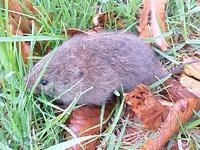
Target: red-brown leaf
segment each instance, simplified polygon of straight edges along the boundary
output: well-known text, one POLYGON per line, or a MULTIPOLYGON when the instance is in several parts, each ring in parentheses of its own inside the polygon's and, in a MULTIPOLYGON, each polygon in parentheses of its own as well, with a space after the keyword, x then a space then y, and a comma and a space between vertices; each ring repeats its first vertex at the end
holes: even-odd
MULTIPOLYGON (((161 36, 163 32, 166 32, 165 15, 165 5, 167 1, 168 0, 162 0, 158 1, 154 0, 144 0, 143 3, 143 9, 140 17, 138 30, 140 33, 140 37, 145 38, 152 37, 150 36, 156 37, 161 36), (150 16, 150 20, 149 18, 150 16)), ((168 46, 168 44, 166 40, 162 37, 160 37, 156 39, 155 42, 161 49, 161 50, 166 51, 168 46)))
POLYGON ((126 103, 132 107, 132 109, 144 124, 145 128, 151 129, 154 130, 158 129, 163 121, 166 117, 168 112, 168 108, 160 104, 159 99, 160 101, 160 98, 153 95, 149 89, 149 88, 144 85, 140 84, 132 91, 126 95, 126 103))
MULTIPOLYGON (((71 115, 68 121, 67 120, 67 125, 78 137, 92 135, 98 135, 100 132, 100 128, 99 126, 92 129, 89 128, 91 128, 99 124, 100 124, 100 119, 101 107, 97 106, 89 105, 91 106, 83 106, 79 108, 74 110, 71 115)), ((86 149, 90 150, 95 149, 95 148, 99 143, 99 139, 97 139, 93 141, 92 142, 87 141, 80 143, 85 146, 83 147, 86 149), (86 145, 83 144, 86 143, 87 143, 86 145), (89 142, 88 144, 87 142, 89 142)), ((107 118, 111 111, 113 106, 113 104, 108 104, 106 107, 104 115, 104 119, 108 119, 107 118)), ((80 145, 76 145, 71 148, 72 149, 79 150, 83 150, 82 149, 80 145)), ((102 131, 103 130, 106 128, 106 124, 105 123, 102 127, 102 131)))
POLYGON ((175 106, 171 108, 168 116, 162 127, 161 127, 157 136, 153 139, 148 140, 146 144, 142 146, 141 150, 158 150, 162 148, 168 141, 173 134, 179 129, 181 125, 187 121, 191 116, 193 114, 193 110, 195 109, 197 102, 200 99, 196 98, 185 98, 187 99, 182 99, 176 102, 175 106))
POLYGON ((175 104, 174 107, 171 108, 166 120, 165 121, 159 130, 159 131, 158 135, 154 138, 153 139, 149 139, 146 144, 143 145, 141 149, 144 150, 158 150, 162 148, 168 141, 173 134, 179 129, 181 125, 187 121, 192 115, 194 110, 197 109, 200 99, 195 96, 191 93, 178 82, 174 80, 170 80, 166 83, 169 85, 169 84, 172 85, 170 90, 169 91, 172 98, 173 99, 177 99, 175 104))

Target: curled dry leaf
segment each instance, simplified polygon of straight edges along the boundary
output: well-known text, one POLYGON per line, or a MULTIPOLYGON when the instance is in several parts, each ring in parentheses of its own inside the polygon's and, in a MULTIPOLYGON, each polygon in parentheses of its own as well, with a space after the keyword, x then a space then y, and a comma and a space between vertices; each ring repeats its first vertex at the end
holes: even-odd
POLYGON ((25 42, 21 42, 21 51, 23 60, 25 64, 28 64, 29 57, 28 59, 30 50, 30 45, 29 44, 25 42))
POLYGON ((171 136, 179 129, 181 125, 187 121, 192 115, 194 110, 197 109, 197 106, 200 99, 191 93, 177 81, 175 80, 169 80, 167 83, 167 85, 171 84, 172 86, 170 87, 173 87, 169 90, 169 94, 170 92, 172 99, 176 98, 179 100, 175 103, 174 107, 171 108, 167 117, 167 118, 159 130, 158 135, 153 139, 148 140, 142 147, 141 149, 144 150, 158 150, 162 148, 168 141, 171 136))
MULTIPOLYGON (((200 60, 199 62, 191 63, 193 64, 188 64, 184 66, 184 72, 181 76, 180 81, 181 84, 185 87, 192 93, 199 97, 200 97, 200 60)), ((183 60, 185 61, 192 61, 197 60, 199 59, 195 58, 188 57, 183 60)))
MULTIPOLYGON (((29 18, 24 15, 23 14, 23 6, 26 6, 31 13, 32 11, 32 14, 36 14, 37 12, 37 10, 33 7, 32 3, 28 0, 26 0, 21 2, 18 0, 9 0, 8 3, 9 14, 10 32, 15 35, 22 35, 25 33, 31 33, 32 25, 34 25, 37 29, 39 25, 35 24, 34 20, 29 18)), ((22 42, 17 45, 18 47, 21 51, 23 60, 26 65, 28 62, 28 58, 30 49, 30 45, 29 44, 25 42, 22 42)), ((1 0, 2 4, 5 4, 5 0, 1 0)), ((38 47, 39 45, 37 44, 36 46, 38 47)))
MULTIPOLYGON (((71 115, 68 121, 67 120, 67 125, 73 132, 78 137, 86 136, 91 135, 96 135, 100 134, 100 125, 99 127, 100 121, 101 107, 92 105, 88 106, 83 106, 74 110, 71 115)), ((86 150, 95 149, 95 148, 99 143, 99 139, 95 139, 92 141, 86 141, 82 143, 81 143, 86 150)), ((113 104, 108 104, 106 107, 104 114, 104 120, 108 118, 109 114, 110 114, 113 107, 113 104)), ((79 150, 83 150, 82 149, 80 145, 76 145, 71 148, 72 149, 79 150)), ((103 130, 105 129, 107 124, 103 124, 102 129, 103 130)))
POLYGON ((108 20, 109 15, 108 17, 109 13, 108 12, 104 12, 104 13, 101 12, 99 13, 95 16, 94 16, 92 21, 94 26, 96 27, 99 26, 103 27, 108 20))
POLYGON ((200 82, 197 80, 193 78, 183 74, 182 76, 181 74, 180 82, 183 86, 187 87, 189 91, 198 97, 200 97, 200 82))
POLYGON ((165 84, 170 87, 167 88, 169 95, 166 96, 170 98, 168 99, 170 99, 175 102, 180 100, 181 99, 187 98, 196 97, 195 95, 188 91, 186 87, 182 86, 179 82, 174 79, 170 79, 166 81, 165 84))
POLYGON ((150 4, 150 1, 148 0, 143 0, 143 9, 140 14, 142 15, 140 15, 139 24, 138 30, 140 33, 140 37, 143 38, 151 37, 152 33, 151 35, 151 27, 149 23, 150 7, 149 8, 150 4))
POLYGON ((141 149, 144 150, 158 150, 162 148, 168 141, 173 134, 180 128, 180 126, 190 118, 196 106, 198 99, 199 98, 189 98, 185 99, 182 99, 177 102, 176 102, 175 106, 171 108, 166 120, 162 126, 161 127, 157 136, 153 139, 148 140, 146 144, 143 145, 141 149))
POLYGON ((195 63, 186 65, 185 65, 184 69, 184 73, 189 76, 195 77, 195 78, 200 80, 200 62, 195 63))
POLYGON ((131 92, 126 95, 126 103, 132 107, 132 109, 144 124, 145 128, 151 129, 154 130, 158 129, 166 117, 168 112, 168 107, 166 107, 160 104, 159 99, 160 101, 160 98, 153 95, 147 86, 140 84, 131 92))
MULTIPOLYGON (((142 10, 139 22, 139 25, 138 29, 140 33, 140 37, 143 38, 147 38, 153 36, 153 37, 157 37, 162 35, 163 34, 161 33, 166 31, 165 16, 165 7, 167 0, 162 0, 158 1, 154 0, 143 0, 143 10, 142 10), (150 20, 149 18, 150 15, 150 20)), ((156 39, 155 42, 161 49, 161 50, 166 51, 168 46, 168 44, 166 40, 162 37, 160 37, 156 39)))
POLYGON ((185 62, 196 61, 198 61, 190 64, 186 64, 184 67, 184 73, 189 76, 192 76, 200 80, 200 59, 196 58, 198 57, 191 58, 193 57, 186 57, 186 59, 185 57, 183 61, 185 62))
POLYGON ((25 5, 29 10, 30 11, 34 14, 37 14, 38 13, 37 9, 33 6, 30 0, 26 0, 24 1, 25 5))
MULTIPOLYGON (((32 24, 32 20, 34 19, 31 19, 21 14, 23 14, 23 7, 26 6, 32 14, 36 14, 37 12, 38 11, 34 8, 29 0, 24 0, 26 1, 21 2, 18 0, 9 0, 8 3, 8 9, 10 10, 9 15, 9 21, 12 20, 12 25, 16 25, 15 26, 20 28, 23 33, 31 33, 32 24)), ((3 4, 5 4, 5 0, 1 0, 3 4)), ((36 26, 37 26, 36 22, 35 25, 36 26)))
MULTIPOLYGON (((24 42, 19 42, 19 44, 17 45, 20 50, 21 50, 22 58, 25 64, 28 64, 28 58, 30 50, 30 45, 28 43, 24 42)), ((23 35, 22 30, 21 32, 21 28, 20 30, 19 28, 17 32, 17 27, 14 25, 10 24, 10 29, 12 33, 13 34, 17 34, 18 32, 18 35, 23 35)))
MULTIPOLYGON (((108 19, 113 19, 113 20, 115 19, 117 15, 116 13, 102 12, 98 12, 96 16, 93 17, 92 22, 95 28, 96 27, 105 27, 106 23, 110 20, 108 19)), ((125 26, 124 23, 123 23, 121 18, 117 18, 116 20, 116 24, 114 25, 117 25, 118 28, 123 29, 124 29, 125 26)))
MULTIPOLYGON (((170 87, 167 89, 169 94, 171 95, 168 95, 169 99, 173 99, 171 100, 175 102, 181 99, 188 98, 194 98, 192 97, 197 98, 195 97, 197 96, 192 93, 185 87, 180 83, 177 81, 173 79, 170 79, 165 82, 165 84, 170 87)), ((196 106, 195 110, 199 110, 200 108, 200 102, 199 100, 196 106)))

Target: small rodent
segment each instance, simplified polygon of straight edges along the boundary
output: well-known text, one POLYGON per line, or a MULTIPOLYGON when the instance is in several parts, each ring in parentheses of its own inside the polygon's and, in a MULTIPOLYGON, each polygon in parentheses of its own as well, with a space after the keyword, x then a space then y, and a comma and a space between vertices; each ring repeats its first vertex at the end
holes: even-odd
MULTIPOLYGON (((91 87, 93 88, 82 95, 78 101, 78 104, 94 104, 99 105, 108 100, 111 100, 113 95, 114 90, 120 89, 121 85, 126 93, 131 90, 138 84, 142 83, 147 85, 156 81, 156 77, 162 77, 167 71, 161 65, 158 58, 154 54, 153 50, 149 47, 140 39, 133 34, 120 32, 104 32, 87 35, 81 34, 73 37, 65 42, 60 46, 57 49, 49 63, 41 80, 36 89, 43 90, 45 94, 54 97, 60 97, 57 101, 58 103, 66 105, 70 104, 74 99, 78 93, 82 92, 91 87), (62 95, 65 92, 79 81, 79 83, 66 93, 62 95)), ((34 66, 31 71, 26 77, 27 84, 29 89, 33 86, 38 77, 38 76, 53 52, 50 52, 34 66)))

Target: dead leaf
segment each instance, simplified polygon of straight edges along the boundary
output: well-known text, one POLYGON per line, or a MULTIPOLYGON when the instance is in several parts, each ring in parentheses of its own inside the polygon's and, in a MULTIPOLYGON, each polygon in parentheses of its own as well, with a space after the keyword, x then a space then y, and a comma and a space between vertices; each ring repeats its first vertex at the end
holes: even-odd
MULTIPOLYGON (((162 32, 166 32, 165 15, 165 7, 167 0, 162 0, 158 1, 154 0, 143 0, 143 9, 140 17, 138 30, 140 33, 140 37, 142 38, 155 37, 162 36, 162 32), (150 16, 150 20, 149 18, 150 16)), ((166 51, 168 46, 168 44, 166 40, 162 37, 160 37, 155 40, 155 43, 160 47, 162 51, 166 51)))
POLYGON ((21 51, 23 60, 25 64, 28 64, 29 58, 30 49, 30 45, 29 44, 25 42, 21 42, 21 51))
POLYGON ((160 129, 158 135, 153 139, 148 140, 146 144, 142 146, 141 150, 158 150, 162 148, 168 141, 173 134, 179 129, 181 125, 187 121, 192 115, 195 108, 198 100, 200 100, 197 98, 190 98, 186 99, 183 99, 176 102, 175 106, 171 108, 166 120, 163 125, 160 129))
POLYGON ((132 107, 132 109, 144 124, 145 128, 151 129, 154 130, 158 129, 166 117, 168 112, 168 108, 164 106, 161 105, 159 101, 160 99, 160 98, 153 95, 149 89, 149 88, 144 85, 140 84, 131 92, 126 95, 126 103, 132 107))
MULTIPOLYGON (((74 110, 71 115, 68 121, 67 120, 67 125, 73 132, 73 133, 77 135, 77 137, 92 135, 96 135, 100 134, 100 128, 99 123, 100 125, 100 119, 101 107, 97 106, 89 105, 91 106, 83 106, 79 108, 74 110), (99 126, 96 126, 97 125, 99 126)), ((96 148, 95 147, 99 144, 99 139, 96 139, 92 141, 86 141, 82 143, 81 143, 85 149, 91 150, 96 148)), ((106 107, 104 115, 104 119, 107 119, 113 107, 113 104, 108 104, 106 107)), ((71 148, 71 149, 82 150, 81 146, 80 145, 76 145, 71 148)), ((106 127, 107 123, 106 123, 102 126, 102 130, 104 130, 106 127)))
MULTIPOLYGON (((9 14, 10 32, 15 35, 19 35, 23 36, 26 33, 31 33, 32 29, 32 26, 34 26, 36 30, 40 27, 39 26, 35 21, 33 18, 29 18, 22 13, 24 13, 23 9, 24 11, 23 7, 27 7, 27 8, 33 15, 34 16, 38 12, 37 10, 32 4, 29 0, 22 1, 16 0, 9 0, 8 3, 9 14)), ((21 51, 23 60, 26 65, 28 62, 28 58, 30 49, 30 45, 26 42, 20 42, 17 46, 21 51)), ((41 50, 41 45, 38 43, 37 42, 35 48, 36 46, 37 52, 40 48, 41 50)), ((5 5, 5 0, 1 0, 2 4, 5 5)))
MULTIPOLYGON (((9 15, 9 21, 12 20, 12 22, 11 23, 17 27, 19 27, 23 33, 31 33, 32 25, 32 21, 33 19, 27 17, 21 14, 23 14, 23 7, 25 6, 34 14, 38 13, 36 12, 38 11, 34 8, 29 0, 23 1, 25 2, 21 2, 18 0, 9 0, 8 3, 8 9, 10 10, 9 15)), ((5 0, 2 0, 2 3, 5 4, 5 0)), ((36 29, 38 25, 35 22, 35 24, 36 29)))
POLYGON ((135 118, 135 114, 132 110, 131 106, 130 105, 126 105, 124 115, 124 117, 129 117, 129 120, 131 120, 135 118))
MULTIPOLYGON (((28 64, 28 60, 30 60, 28 58, 30 50, 30 45, 28 43, 24 42, 19 42, 17 45, 20 50, 21 50, 22 58, 25 64, 28 64)), ((20 30, 19 28, 17 32, 17 27, 14 25, 10 24, 10 29, 13 35, 14 34, 23 35, 22 30, 21 32, 21 28, 20 30)))
POLYGON ((101 26, 102 27, 106 24, 104 23, 108 21, 108 17, 109 13, 107 12, 105 12, 101 13, 103 12, 99 12, 95 17, 94 16, 92 21, 94 26, 96 27, 101 26))
POLYGON ((198 58, 194 57, 195 58, 189 57, 185 57, 184 60, 184 62, 195 61, 199 61, 199 62, 197 62, 190 64, 186 64, 183 69, 184 69, 184 73, 181 75, 180 79, 180 83, 185 87, 192 93, 199 97, 200 97, 200 62, 199 60, 198 58))
POLYGON ((116 25, 119 29, 124 29, 125 27, 124 22, 123 24, 122 18, 119 18, 115 19, 117 15, 116 13, 104 12, 98 12, 96 16, 93 17, 92 22, 95 28, 96 27, 100 27, 104 28, 106 24, 109 20, 109 19, 111 20, 115 20, 116 22, 115 26, 116 25))
POLYGON ((125 24, 123 23, 122 19, 119 19, 119 17, 116 21, 116 26, 120 29, 124 29, 125 28, 125 24))
POLYGON ((196 81, 195 79, 183 74, 182 76, 181 74, 180 82, 183 86, 187 87, 188 90, 192 93, 198 97, 200 97, 200 83, 197 79, 196 81))
POLYGON ((189 58, 186 58, 185 57, 184 62, 186 62, 192 61, 199 60, 199 62, 197 62, 190 64, 186 64, 183 69, 184 69, 184 73, 189 76, 195 77, 195 78, 200 80, 200 60, 198 58, 194 58, 188 57, 189 58))
POLYGON ((169 80, 168 85, 171 83, 173 88, 172 87, 170 91, 173 92, 169 94, 175 95, 176 93, 178 94, 174 97, 172 96, 174 99, 175 97, 179 99, 175 104, 174 107, 171 108, 166 120, 164 122, 160 129, 158 134, 155 138, 151 139, 150 139, 142 146, 141 150, 158 150, 162 148, 168 141, 173 134, 179 129, 181 125, 187 121, 192 115, 194 110, 197 109, 197 106, 200 100, 200 99, 195 96, 191 93, 177 81, 173 80, 169 80), (174 89, 175 91, 171 90, 174 89), (182 88, 182 93, 181 91, 182 88))
POLYGON ((145 26, 143 30, 142 29, 142 33, 141 31, 139 36, 142 38, 152 37, 151 36, 151 29, 150 25, 146 25, 148 26, 145 26))
POLYGON ((171 95, 165 95, 167 96, 174 102, 176 102, 182 99, 187 98, 196 97, 195 95, 188 91, 188 89, 180 84, 179 82, 174 79, 170 79, 165 82, 166 86, 168 86, 167 91, 168 89, 168 93, 171 95))
MULTIPOLYGON (((150 25, 149 22, 150 8, 150 1, 148 0, 143 0, 143 8, 141 12, 140 11, 141 16, 140 14, 139 25, 138 30, 140 33, 140 35, 143 34, 144 30, 146 31, 149 30, 150 32, 150 29, 145 29, 146 27, 150 25)), ((145 36, 142 38, 146 38, 145 36)), ((149 34, 148 38, 150 36, 149 34)))
POLYGON ((24 1, 25 5, 29 10, 30 11, 34 14, 37 14, 38 12, 37 8, 35 8, 32 4, 30 0, 26 0, 24 1))

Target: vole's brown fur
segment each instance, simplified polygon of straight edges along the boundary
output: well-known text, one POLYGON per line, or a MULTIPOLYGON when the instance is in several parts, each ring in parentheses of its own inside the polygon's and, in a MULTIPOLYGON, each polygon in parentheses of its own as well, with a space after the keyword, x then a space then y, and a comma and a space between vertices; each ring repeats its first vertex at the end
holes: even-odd
MULTIPOLYGON (((57 101, 67 105, 75 98, 77 94, 91 87, 94 87, 81 96, 78 102, 80 104, 86 103, 99 105, 101 103, 111 99, 114 90, 119 89, 122 85, 126 93, 131 90, 139 83, 149 84, 157 80, 154 76, 161 77, 166 72, 160 64, 158 59, 154 54, 153 50, 150 48, 137 37, 131 34, 119 32, 104 32, 91 35, 79 35, 75 36, 58 47, 43 76, 43 80, 48 81, 48 84, 44 85, 40 84, 36 87, 39 89, 43 89, 46 94, 55 97, 59 97, 57 101), (62 96, 58 96, 65 92, 79 81, 78 84, 62 96)), ((52 53, 50 53, 33 67, 30 73, 26 78, 28 83, 28 87, 31 88, 38 77, 39 73, 43 68, 52 53)))

